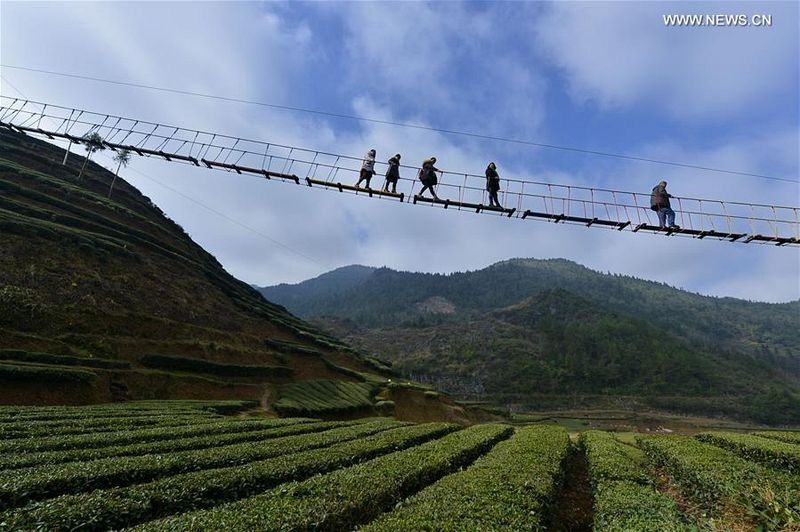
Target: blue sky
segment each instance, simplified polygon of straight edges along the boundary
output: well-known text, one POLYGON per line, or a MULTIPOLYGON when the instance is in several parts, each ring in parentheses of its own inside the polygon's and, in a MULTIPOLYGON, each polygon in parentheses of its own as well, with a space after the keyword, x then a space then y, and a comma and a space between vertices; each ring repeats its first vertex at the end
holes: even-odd
MULTIPOLYGON (((518 2, 392 2, 56 3, 3 1, 0 5, 0 59, 3 64, 51 70, 394 121, 798 179, 799 74, 798 3, 518 2), (662 14, 772 14, 773 27, 665 27, 662 14)), ((261 285, 299 281, 352 262, 410 270, 448 272, 478 268, 512 257, 564 257, 597 269, 652 279, 701 293, 768 301, 800 299, 800 253, 798 249, 657 237, 459 214, 330 193, 170 165, 154 160, 136 160, 122 175, 149 196, 240 279, 261 285), (189 200, 187 196, 234 219, 238 225, 189 200)), ((440 168, 477 174, 493 159, 504 176, 647 192, 659 179, 667 179, 675 195, 798 206, 800 191, 797 184, 615 159, 136 89, 33 73, 1 67, 1 93, 103 112, 359 156, 374 146, 381 161, 398 150, 412 164, 431 154, 439 155, 440 168)))

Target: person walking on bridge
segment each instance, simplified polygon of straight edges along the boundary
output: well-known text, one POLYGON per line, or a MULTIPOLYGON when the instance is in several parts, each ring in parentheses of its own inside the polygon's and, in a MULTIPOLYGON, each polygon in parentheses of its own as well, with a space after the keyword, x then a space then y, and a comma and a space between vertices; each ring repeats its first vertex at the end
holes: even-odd
POLYGON ((360 171, 360 177, 355 186, 358 187, 362 181, 366 181, 366 188, 370 189, 370 180, 375 173, 374 168, 376 156, 376 149, 371 149, 366 153, 362 163, 362 167, 360 171))
POLYGON ((659 229, 679 229, 680 227, 675 224, 675 213, 670 204, 671 195, 666 190, 667 182, 662 180, 652 189, 651 198, 651 209, 657 212, 659 223, 659 229))
POLYGON ((424 161, 418 175, 419 179, 424 185, 419 194, 420 198, 424 194, 425 190, 429 189, 434 199, 438 201, 439 199, 435 191, 434 186, 437 185, 438 181, 436 173, 440 171, 434 165, 437 161, 436 157, 432 157, 424 161))
POLYGON ((490 208, 491 207, 503 208, 502 207, 498 199, 498 192, 500 188, 500 178, 494 162, 490 162, 485 171, 486 179, 486 189, 489 193, 490 208))
POLYGON ((399 167, 401 156, 399 153, 388 160, 388 168, 385 175, 385 181, 383 189, 384 191, 389 192, 389 185, 392 185, 391 193, 396 193, 396 188, 399 177, 399 167))

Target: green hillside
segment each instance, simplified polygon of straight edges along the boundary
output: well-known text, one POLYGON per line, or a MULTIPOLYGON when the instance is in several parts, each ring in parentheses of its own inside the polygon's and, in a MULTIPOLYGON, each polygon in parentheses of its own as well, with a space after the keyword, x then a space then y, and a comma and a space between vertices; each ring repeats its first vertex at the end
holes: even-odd
MULTIPOLYGON (((0 403, 85 403, 148 398, 243 398, 267 401, 277 396, 280 384, 305 379, 362 380, 365 373, 380 373, 381 368, 330 336, 263 298, 255 289, 229 275, 216 259, 196 244, 150 200, 120 178, 109 198, 109 186, 115 175, 91 161, 82 176, 78 177, 85 158, 73 152, 64 166, 64 150, 29 136, 5 130, 0 131, 0 366, 0 403)), ((82 146, 72 146, 74 152, 85 153, 82 146)))
POLYGON ((478 271, 456 273, 449 275, 399 272, 384 268, 374 269, 356 265, 342 268, 296 285, 281 285, 260 289, 265 296, 304 318, 331 316, 349 318, 369 328, 431 322, 447 319, 465 319, 514 304, 549 288, 562 288, 613 311, 657 322, 659 326, 679 336, 704 343, 717 349, 732 349, 768 359, 772 363, 785 366, 786 371, 800 377, 800 339, 794 332, 800 325, 800 301, 782 304, 757 303, 734 299, 703 296, 658 283, 625 276, 599 273, 567 260, 515 259, 498 263, 478 271), (455 315, 432 315, 419 311, 418 304, 434 296, 446 299, 455 306, 455 315))
POLYGON ((263 289, 262 293, 335 332, 356 346, 392 361, 396 370, 466 398, 490 400, 531 409, 565 405, 587 407, 622 403, 636 408, 655 407, 681 412, 738 417, 776 423, 800 423, 800 342, 795 333, 800 325, 800 303, 766 304, 701 296, 649 281, 598 273, 565 260, 512 260, 475 272, 440 275, 405 273, 384 269, 346 268, 293 287, 285 285, 263 289), (335 278, 361 279, 335 289, 335 278))

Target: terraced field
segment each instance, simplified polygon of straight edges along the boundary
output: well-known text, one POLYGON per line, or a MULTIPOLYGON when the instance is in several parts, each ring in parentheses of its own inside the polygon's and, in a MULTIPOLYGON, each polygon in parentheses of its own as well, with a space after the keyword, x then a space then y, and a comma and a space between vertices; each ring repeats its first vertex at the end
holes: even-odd
MULTIPOLYGON (((446 423, 410 424, 383 417, 343 421, 232 415, 234 411, 252 406, 242 402, 180 402, 121 403, 86 407, 0 407, 0 530, 372 530, 587 530, 800 529, 800 477, 796 468, 800 447, 792 432, 751 434, 705 433, 695 436, 653 436, 619 439, 612 433, 588 430, 575 439, 559 426, 487 424, 464 427, 446 423), (579 509, 582 525, 567 525, 562 516, 567 485, 575 483, 574 457, 583 455, 592 500, 579 509)), ((358 397, 356 388, 339 391, 358 397)))

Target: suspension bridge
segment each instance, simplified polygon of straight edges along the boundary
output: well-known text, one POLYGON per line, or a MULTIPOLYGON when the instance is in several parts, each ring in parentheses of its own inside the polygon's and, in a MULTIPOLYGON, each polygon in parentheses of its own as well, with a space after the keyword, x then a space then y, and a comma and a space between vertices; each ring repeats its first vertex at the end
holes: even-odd
MULTIPOLYGON (((489 207, 484 175, 442 171, 437 188, 438 200, 414 193, 423 186, 416 177, 419 167, 403 165, 396 192, 375 188, 355 187, 363 158, 190 129, 0 95, 0 126, 16 132, 67 141, 71 144, 86 144, 88 134, 97 133, 102 139, 103 146, 114 151, 126 150, 141 156, 208 169, 259 176, 265 179, 382 199, 454 210, 466 210, 485 215, 568 224, 645 234, 782 246, 800 245, 800 207, 781 206, 673 196, 677 228, 660 229, 656 213, 650 209, 650 192, 634 192, 506 178, 501 179, 501 207, 489 207)), ((386 163, 376 163, 376 170, 380 170, 386 163)))

